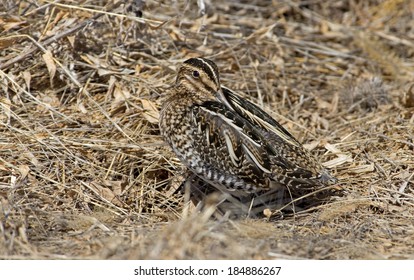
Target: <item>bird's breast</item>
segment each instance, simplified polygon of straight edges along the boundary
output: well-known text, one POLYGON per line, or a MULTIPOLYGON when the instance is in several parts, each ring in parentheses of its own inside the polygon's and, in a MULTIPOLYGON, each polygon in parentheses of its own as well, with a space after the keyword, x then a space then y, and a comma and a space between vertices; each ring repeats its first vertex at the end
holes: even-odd
POLYGON ((161 133, 164 138, 169 144, 174 151, 181 160, 189 158, 193 153, 192 137, 193 133, 193 128, 191 124, 191 114, 190 107, 184 102, 172 102, 168 103, 162 108, 160 118, 160 129, 161 133))

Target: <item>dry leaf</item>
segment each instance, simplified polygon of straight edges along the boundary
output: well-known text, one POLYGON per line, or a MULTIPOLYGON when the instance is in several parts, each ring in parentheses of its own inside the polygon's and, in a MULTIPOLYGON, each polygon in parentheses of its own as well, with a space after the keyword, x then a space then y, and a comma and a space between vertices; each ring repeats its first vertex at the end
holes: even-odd
POLYGON ((331 152, 331 153, 338 154, 342 153, 337 147, 329 143, 326 143, 324 146, 327 150, 331 152))
POLYGON ((126 90, 124 90, 117 86, 115 86, 113 94, 114 96, 114 104, 117 104, 122 103, 129 99, 130 97, 130 92, 126 90))
POLYGON ((0 18, 0 25, 1 29, 7 33, 10 30, 18 27, 26 23, 26 21, 22 21, 19 19, 15 17, 16 18, 10 18, 4 19, 6 18, 0 18))
POLYGON ((21 176, 20 180, 22 180, 27 177, 27 176, 30 171, 30 170, 29 166, 25 165, 20 165, 18 168, 19 172, 21 176))
POLYGON ((272 31, 277 24, 276 23, 272 24, 272 25, 261 28, 257 30, 249 36, 246 39, 247 42, 251 42, 256 41, 264 37, 275 37, 275 35, 273 35, 272 31))
POLYGON ((48 50, 42 55, 42 56, 46 64, 50 77, 50 83, 53 88, 53 79, 56 73, 56 66, 53 57, 52 53, 48 50))
POLYGON ((94 189, 95 192, 105 200, 109 202, 113 202, 116 201, 116 197, 115 195, 109 188, 101 186, 98 182, 92 182, 90 185, 91 188, 94 189))
POLYGON ((70 44, 73 49, 75 45, 75 40, 76 36, 68 36, 66 37, 70 44))
MULTIPOLYGON (((15 38, 0 38, 0 50, 3 49, 7 48, 14 45, 17 41, 17 39, 15 38)), ((1 26, 1 22, 0 24, 1 26)))
POLYGON ((303 147, 308 150, 311 151, 317 147, 318 147, 321 141, 317 140, 319 141, 314 141, 309 143, 303 144, 303 147))
POLYGON ((122 185, 117 186, 113 186, 114 191, 107 187, 102 186, 97 182, 92 182, 90 185, 97 193, 99 195, 105 200, 112 203, 117 206, 123 206, 123 204, 120 200, 118 196, 119 188, 122 185))
POLYGON ((123 190, 125 186, 125 182, 121 181, 118 181, 104 180, 103 183, 105 186, 110 188, 115 196, 119 196, 121 195, 123 190))
POLYGON ((323 166, 327 168, 333 168, 333 167, 341 165, 347 162, 352 162, 353 160, 351 156, 350 155, 340 154, 338 157, 329 161, 322 163, 323 166))
POLYGON ((89 113, 88 112, 88 111, 85 106, 83 102, 77 102, 76 107, 79 111, 85 114, 89 113))
POLYGON ((11 111, 11 101, 7 98, 3 97, 5 98, 0 98, 0 120, 1 120, 8 124, 10 123, 11 111))
POLYGON ((317 105, 319 109, 332 109, 332 104, 316 96, 315 95, 315 100, 317 105))
POLYGON ((105 75, 109 73, 113 73, 113 71, 108 70, 109 66, 106 62, 98 57, 90 55, 91 54, 87 54, 85 55, 81 55, 81 57, 84 61, 92 66, 94 66, 103 72, 104 73, 97 73, 100 75, 105 75))
POLYGON ((30 91, 31 75, 32 74, 28 71, 23 71, 22 74, 24 80, 28 91, 30 91))
POLYGON ((375 170, 375 166, 374 163, 369 164, 365 165, 360 165, 355 167, 349 168, 347 171, 350 173, 358 174, 359 173, 366 173, 373 172, 375 170))
POLYGON ((269 209, 267 208, 263 210, 263 213, 265 217, 270 218, 272 215, 272 211, 269 209))
POLYGON ((402 98, 402 102, 404 106, 408 108, 413 107, 414 107, 414 84, 412 84, 409 89, 405 92, 404 93, 402 98))
POLYGON ((145 99, 141 99, 141 102, 144 110, 143 115, 145 119, 149 122, 154 124, 158 124, 159 118, 159 112, 156 106, 152 101, 145 99))

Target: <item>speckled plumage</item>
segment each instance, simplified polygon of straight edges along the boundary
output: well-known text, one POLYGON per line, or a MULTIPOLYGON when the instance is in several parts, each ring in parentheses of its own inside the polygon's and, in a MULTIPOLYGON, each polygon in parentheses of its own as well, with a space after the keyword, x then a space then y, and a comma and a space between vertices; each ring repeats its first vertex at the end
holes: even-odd
POLYGON ((319 163, 294 137, 269 115, 252 103, 242 98, 227 88, 220 86, 218 67, 210 60, 202 58, 191 58, 184 62, 178 73, 176 82, 162 108, 160 119, 160 129, 162 134, 183 164, 187 166, 197 179, 223 192, 245 195, 267 191, 282 186, 293 188, 304 188, 324 185, 336 181, 319 163))

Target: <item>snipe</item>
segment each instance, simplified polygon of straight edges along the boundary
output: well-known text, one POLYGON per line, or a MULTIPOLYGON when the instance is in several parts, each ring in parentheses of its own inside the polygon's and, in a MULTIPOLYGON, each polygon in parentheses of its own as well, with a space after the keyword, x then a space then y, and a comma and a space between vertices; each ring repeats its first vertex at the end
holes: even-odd
MULTIPOLYGON (((290 188, 290 194, 296 190, 300 193, 307 189, 322 187, 336 181, 321 165, 291 134, 269 115, 257 106, 239 96, 228 88, 221 86, 218 68, 213 61, 203 58, 190 58, 183 63, 178 73, 176 82, 162 108, 159 123, 161 133, 183 164, 188 167, 191 173, 187 181, 199 191, 205 188, 210 192, 212 188, 239 200, 245 205, 251 197, 261 198, 260 209, 271 205, 265 205, 269 201, 276 201, 278 196, 277 191, 290 188)), ((255 204, 250 202, 250 210, 255 204)))

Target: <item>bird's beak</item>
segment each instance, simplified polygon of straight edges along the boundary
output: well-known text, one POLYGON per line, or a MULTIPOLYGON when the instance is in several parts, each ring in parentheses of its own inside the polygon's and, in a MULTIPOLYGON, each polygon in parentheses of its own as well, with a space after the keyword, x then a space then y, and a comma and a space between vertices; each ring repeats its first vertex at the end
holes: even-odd
POLYGON ((224 96, 222 88, 220 87, 218 91, 217 92, 217 96, 219 100, 222 100, 224 96))
POLYGON ((221 86, 220 88, 217 92, 217 97, 219 100, 220 101, 226 105, 229 109, 234 110, 232 106, 229 102, 226 96, 223 91, 223 89, 221 86))

